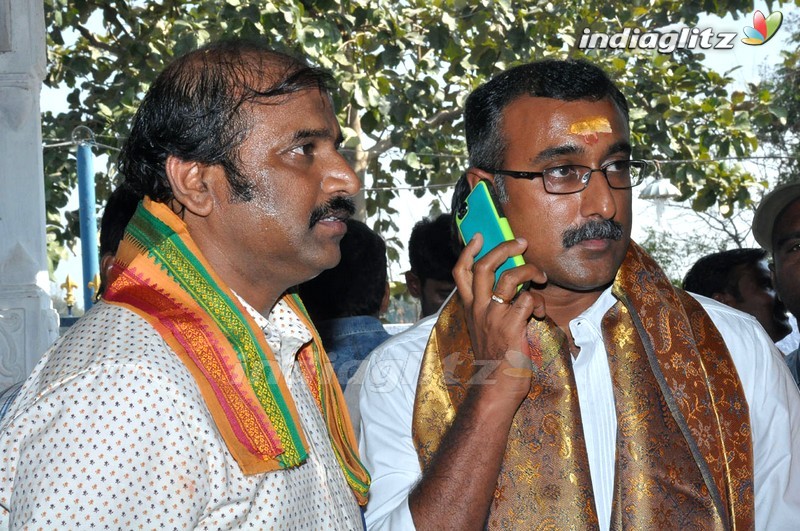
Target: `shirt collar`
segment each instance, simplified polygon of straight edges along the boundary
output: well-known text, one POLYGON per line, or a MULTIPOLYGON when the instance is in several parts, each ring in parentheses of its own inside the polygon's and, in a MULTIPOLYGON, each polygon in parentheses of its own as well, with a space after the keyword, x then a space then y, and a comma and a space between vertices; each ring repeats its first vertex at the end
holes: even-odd
POLYGON ((599 327, 604 316, 614 305, 616 303, 616 299, 612 293, 612 286, 605 289, 594 303, 571 322, 571 323, 579 319, 585 319, 599 327))
POLYGON ((270 348, 273 352, 284 376, 288 376, 291 372, 296 357, 302 346, 312 341, 313 337, 311 332, 283 298, 279 299, 270 312, 266 317, 252 307, 238 294, 234 293, 250 316, 254 319, 256 324, 263 332, 270 348))
POLYGON ((598 344, 602 344, 602 337, 601 326, 603 317, 608 311, 616 303, 616 299, 611 292, 611 286, 603 291, 595 302, 578 316, 569 322, 569 327, 574 343, 581 349, 580 354, 577 358, 573 357, 576 363, 587 363, 592 358, 598 344))

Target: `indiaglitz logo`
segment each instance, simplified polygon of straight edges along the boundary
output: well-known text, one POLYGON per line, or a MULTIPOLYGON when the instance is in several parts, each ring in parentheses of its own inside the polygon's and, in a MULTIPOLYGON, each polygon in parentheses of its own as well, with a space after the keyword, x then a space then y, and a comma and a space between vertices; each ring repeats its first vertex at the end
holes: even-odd
POLYGON ((780 27, 782 23, 783 17, 782 13, 778 11, 771 13, 767 18, 760 10, 756 10, 753 16, 753 26, 746 26, 743 31, 747 38, 741 39, 744 44, 753 45, 761 45, 767 42, 773 37, 780 27))
POLYGON ((657 31, 643 32, 637 28, 624 28, 622 32, 611 34, 600 32, 593 32, 588 28, 584 28, 578 43, 579 49, 652 49, 662 53, 669 54, 678 49, 732 49, 737 32, 716 32, 711 28, 702 29, 685 27, 677 31, 655 32, 657 31))
MULTIPOLYGON (((638 28, 625 28, 617 33, 594 32, 588 28, 584 28, 578 40, 578 47, 583 50, 588 49, 651 49, 668 55, 677 49, 700 50, 718 49, 733 49, 737 33, 733 32, 715 31, 711 28, 704 29, 684 27, 678 30, 668 31, 652 31, 644 32, 638 28)), ((753 26, 746 26, 743 31, 746 37, 740 40, 747 45, 761 45, 769 41, 776 33, 782 24, 783 16, 780 11, 772 12, 767 18, 759 9, 753 15, 753 26)))

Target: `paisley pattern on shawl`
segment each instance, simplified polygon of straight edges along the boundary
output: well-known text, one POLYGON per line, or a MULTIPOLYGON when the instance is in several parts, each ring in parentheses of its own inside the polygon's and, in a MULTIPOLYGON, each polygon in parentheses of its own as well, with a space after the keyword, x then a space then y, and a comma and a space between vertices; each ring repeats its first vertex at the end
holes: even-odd
MULTIPOLYGON (((754 528, 753 461, 748 408, 734 364, 718 331, 699 303, 682 291, 674 288, 655 262, 633 242, 611 288, 617 302, 603 317, 602 330, 614 386, 618 428, 611 529, 682 527, 705 529, 749 529, 754 528)), ((594 529, 598 526, 571 360, 564 333, 550 320, 531 320, 527 332, 532 363, 531 390, 515 415, 487 523, 489 528, 570 529, 594 529)), ((460 297, 452 297, 437 321, 423 357, 415 402, 412 433, 423 471, 434 456, 469 388, 469 381, 477 372, 460 297)))

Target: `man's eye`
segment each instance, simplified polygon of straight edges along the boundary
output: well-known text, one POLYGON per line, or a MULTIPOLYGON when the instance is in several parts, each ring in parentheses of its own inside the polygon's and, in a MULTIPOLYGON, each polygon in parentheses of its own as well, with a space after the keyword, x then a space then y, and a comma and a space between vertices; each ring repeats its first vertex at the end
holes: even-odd
POLYGON ((314 151, 314 143, 305 143, 307 144, 298 145, 290 151, 297 154, 306 156, 313 155, 314 151))
POLYGON ((782 243, 774 249, 775 253, 781 256, 785 256, 791 254, 800 253, 800 240, 796 240, 792 239, 791 241, 787 241, 782 243))
POLYGON ((630 166, 628 161, 614 161, 605 166, 605 170, 608 172, 617 173, 626 172, 630 166))
POLYGON ((557 178, 557 179, 570 177, 576 172, 572 166, 560 166, 547 169, 546 172, 551 178, 557 178))

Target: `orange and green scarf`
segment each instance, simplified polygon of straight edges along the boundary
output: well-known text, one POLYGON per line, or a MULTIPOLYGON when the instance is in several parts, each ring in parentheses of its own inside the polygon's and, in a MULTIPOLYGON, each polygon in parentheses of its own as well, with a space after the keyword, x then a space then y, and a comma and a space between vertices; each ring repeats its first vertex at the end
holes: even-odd
MULTIPOLYGON (((613 384, 617 423, 617 438, 611 529, 750 529, 754 527, 753 460, 748 407, 733 361, 718 330, 700 304, 683 291, 675 289, 654 261, 639 247, 632 243, 611 289, 617 301, 602 319, 601 327, 613 384)), ((515 415, 487 521, 490 529, 597 529, 598 525, 576 385, 566 335, 550 320, 530 320, 527 335, 532 357, 531 390, 515 415)), ((444 307, 431 334, 422 362, 415 401, 412 433, 422 469, 430 463, 478 373, 460 299, 456 296, 444 307)))
MULTIPOLYGON (((190 371, 229 450, 245 474, 255 474, 298 466, 307 459, 308 447, 297 411, 277 362, 262 332, 236 296, 216 274, 193 241, 183 221, 167 206, 145 198, 129 223, 117 253, 104 300, 130 309, 145 318, 158 332, 190 371)), ((312 332, 314 339, 301 349, 297 357, 304 378, 326 423, 334 452, 347 481, 362 506, 366 503, 370 476, 359 460, 356 441, 339 384, 318 337, 297 295, 285 294, 282 298, 312 332)))

